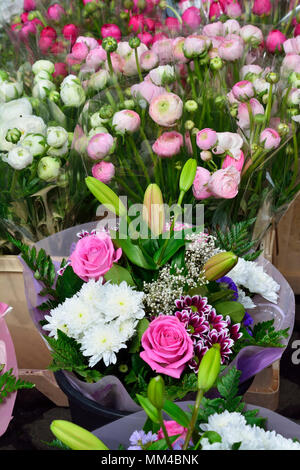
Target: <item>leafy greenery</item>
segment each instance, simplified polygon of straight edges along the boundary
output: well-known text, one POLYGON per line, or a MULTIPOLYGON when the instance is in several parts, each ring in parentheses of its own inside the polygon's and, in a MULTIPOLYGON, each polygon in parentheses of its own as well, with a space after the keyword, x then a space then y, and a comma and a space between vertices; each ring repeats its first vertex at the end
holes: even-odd
POLYGON ((246 260, 253 261, 258 258, 262 251, 257 251, 253 253, 248 253, 257 244, 257 240, 251 240, 251 233, 250 228, 254 223, 256 219, 252 218, 238 223, 233 224, 229 230, 229 228, 224 232, 218 229, 217 228, 215 233, 217 241, 217 246, 222 249, 226 251, 231 251, 237 255, 237 256, 242 257, 246 260))
POLYGON ((44 444, 52 448, 54 448, 58 450, 71 450, 68 446, 58 439, 54 439, 54 440, 50 442, 42 441, 44 444))
POLYGON ((34 384, 16 378, 13 374, 13 369, 11 369, 2 374, 1 373, 4 368, 4 364, 0 364, 0 405, 9 394, 21 389, 30 389, 34 387, 34 384))
POLYGON ((263 347, 282 348, 285 346, 282 342, 284 338, 288 338, 289 334, 289 328, 278 330, 275 329, 274 324, 274 319, 263 322, 256 324, 251 330, 252 335, 248 332, 246 328, 242 328, 241 331, 244 334, 234 346, 234 356, 242 349, 247 346, 258 346, 263 347))
POLYGON ((102 376, 98 371, 89 369, 80 350, 80 346, 75 339, 68 337, 65 333, 60 330, 57 330, 58 338, 44 336, 50 346, 52 351, 52 357, 53 361, 49 367, 49 369, 53 371, 64 370, 76 373, 84 378, 88 382, 97 382, 102 376))
POLYGON ((245 404, 242 400, 243 397, 238 395, 241 372, 233 366, 226 375, 220 376, 217 382, 217 387, 220 397, 212 399, 206 398, 202 398, 201 407, 198 416, 198 424, 208 422, 209 416, 216 413, 220 414, 226 410, 230 412, 237 412, 243 414, 248 425, 256 425, 260 427, 264 427, 266 419, 259 416, 258 415, 259 410, 245 410, 245 404))

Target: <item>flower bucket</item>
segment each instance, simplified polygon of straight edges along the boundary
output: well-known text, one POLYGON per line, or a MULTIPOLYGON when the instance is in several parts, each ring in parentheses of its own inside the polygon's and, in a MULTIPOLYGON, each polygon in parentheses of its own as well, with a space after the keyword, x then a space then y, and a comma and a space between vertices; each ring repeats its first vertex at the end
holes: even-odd
MULTIPOLYGON (((126 450, 129 446, 129 438, 134 431, 142 429, 146 419, 146 415, 144 411, 141 411, 104 426, 102 428, 94 430, 93 433, 94 434, 107 445, 110 450, 118 450, 121 444, 126 450)), ((259 410, 259 415, 262 417, 267 418, 266 430, 274 431, 289 439, 300 438, 300 426, 292 421, 276 413, 265 408, 250 405, 246 405, 246 410, 259 410)), ((193 402, 184 402, 180 405, 184 410, 188 410, 188 405, 193 405, 193 402)))

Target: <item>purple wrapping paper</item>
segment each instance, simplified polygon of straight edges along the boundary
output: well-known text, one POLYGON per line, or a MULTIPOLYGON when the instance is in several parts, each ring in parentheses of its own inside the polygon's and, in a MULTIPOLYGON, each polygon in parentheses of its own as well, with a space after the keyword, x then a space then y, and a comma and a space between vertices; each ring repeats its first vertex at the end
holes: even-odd
MULTIPOLYGON (((140 411, 140 412, 127 416, 102 427, 94 431, 93 434, 95 435, 105 443, 110 450, 118 450, 119 446, 123 445, 126 450, 129 446, 129 438, 135 430, 141 430, 146 420, 146 415, 144 411, 140 411)), ((260 416, 267 418, 266 429, 275 431, 279 434, 286 438, 292 439, 296 438, 300 440, 300 426, 288 419, 274 412, 265 408, 251 405, 246 405, 246 409, 249 410, 258 409, 260 416)), ((188 410, 188 405, 193 405, 195 402, 183 402, 178 404, 183 410, 188 410)))
MULTIPOLYGON (((283 348, 265 348, 253 346, 249 346, 240 351, 237 356, 228 367, 235 366, 242 371, 241 383, 252 377, 281 357, 289 341, 293 330, 295 315, 295 299, 294 294, 289 284, 279 271, 269 262, 262 257, 257 261, 264 269, 280 286, 278 304, 274 304, 257 295, 253 298, 256 308, 250 310, 251 315, 256 323, 267 320, 274 319, 276 329, 282 329, 289 328, 289 337, 285 339, 283 348)), ((96 383, 88 384, 76 377, 73 373, 65 372, 66 376, 73 386, 85 396, 104 406, 122 411, 129 411, 134 412, 140 409, 129 395, 124 387, 117 377, 107 376, 96 383)), ((61 257, 68 258, 72 244, 78 240, 76 234, 84 230, 90 231, 100 226, 95 222, 80 226, 76 226, 44 239, 36 244, 37 249, 44 248, 52 257, 58 269, 61 257)), ((24 263, 24 281, 26 297, 31 318, 41 334, 44 334, 38 322, 43 319, 43 315, 36 307, 46 300, 38 295, 42 287, 34 277, 32 272, 24 263)))

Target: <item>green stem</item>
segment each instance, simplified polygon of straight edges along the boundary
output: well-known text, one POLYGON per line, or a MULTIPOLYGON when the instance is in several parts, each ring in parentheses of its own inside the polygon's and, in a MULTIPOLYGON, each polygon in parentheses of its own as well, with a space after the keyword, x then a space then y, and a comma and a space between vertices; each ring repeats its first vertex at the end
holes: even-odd
POLYGON ((284 33, 286 36, 290 27, 296 11, 297 5, 298 7, 299 0, 296 0, 292 13, 289 18, 289 20, 284 30, 284 33))
POLYGON ((198 390, 195 404, 190 424, 188 430, 182 450, 186 450, 188 447, 196 424, 197 416, 198 418, 199 408, 204 394, 202 389, 198 390))
POLYGON ((182 26, 182 19, 180 15, 173 7, 168 4, 167 9, 171 10, 173 12, 180 23, 182 26))
POLYGON ((292 179, 290 184, 287 190, 287 192, 291 191, 293 188, 297 179, 299 171, 299 158, 298 145, 296 127, 295 123, 293 120, 292 126, 293 134, 294 154, 294 167, 292 179))
POLYGON ((117 176, 114 176, 115 180, 126 190, 127 194, 129 194, 136 202, 140 202, 139 198, 138 197, 136 192, 131 189, 123 179, 117 176))
POLYGON ((113 81, 116 88, 117 93, 119 98, 121 102, 124 102, 124 97, 122 91, 118 82, 118 78, 113 69, 111 58, 111 55, 108 51, 107 54, 107 60, 110 73, 113 81))
POLYGON ((197 101, 197 95, 195 87, 194 79, 192 71, 190 67, 189 62, 187 65, 188 71, 188 75, 191 88, 192 92, 192 96, 195 101, 197 101))
POLYGON ((143 77, 141 72, 141 68, 140 67, 138 54, 137 52, 137 48, 134 49, 135 55, 136 65, 137 67, 138 75, 141 83, 143 81, 143 77))
POLYGON ((268 100, 266 112, 266 118, 265 122, 266 126, 268 126, 270 121, 272 108, 272 98, 273 88, 273 84, 271 83, 270 85, 268 97, 268 100))
POLYGON ((136 147, 133 137, 130 135, 129 134, 128 138, 134 154, 136 161, 136 162, 140 167, 142 170, 144 174, 148 185, 151 183, 147 168, 139 152, 136 147))
POLYGON ((172 450, 173 450, 172 444, 168 435, 167 430, 164 423, 162 413, 160 410, 160 423, 165 439, 169 449, 172 450))

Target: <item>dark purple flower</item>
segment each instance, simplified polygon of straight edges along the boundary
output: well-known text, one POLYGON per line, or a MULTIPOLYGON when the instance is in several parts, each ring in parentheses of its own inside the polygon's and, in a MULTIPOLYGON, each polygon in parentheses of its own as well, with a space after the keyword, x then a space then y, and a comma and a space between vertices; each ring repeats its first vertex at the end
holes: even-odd
POLYGON ((247 313, 249 312, 245 312, 245 315, 243 321, 243 325, 246 329, 248 333, 252 336, 253 336, 252 330, 249 328, 253 323, 253 319, 250 314, 247 313))
POLYGON ((223 276, 223 277, 217 280, 216 282, 220 283, 225 285, 225 287, 233 291, 233 299, 231 300, 237 301, 238 299, 238 289, 236 285, 231 278, 227 276, 223 276))

